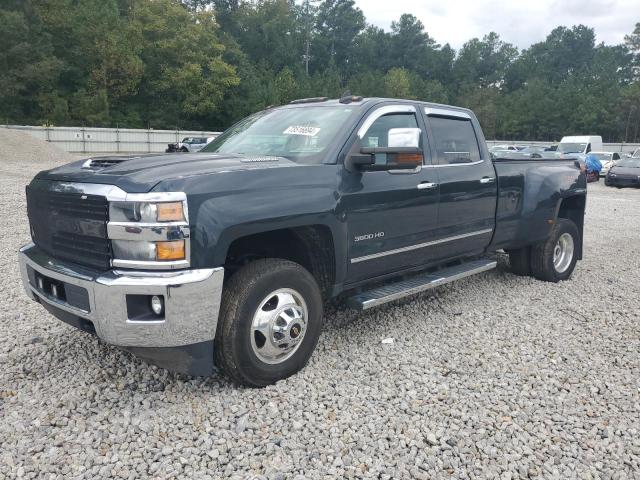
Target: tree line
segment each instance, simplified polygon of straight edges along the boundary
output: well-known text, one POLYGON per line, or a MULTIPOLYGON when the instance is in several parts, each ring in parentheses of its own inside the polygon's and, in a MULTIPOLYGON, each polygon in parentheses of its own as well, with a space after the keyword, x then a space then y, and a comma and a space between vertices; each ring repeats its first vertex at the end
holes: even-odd
POLYGON ((353 0, 181 0, 3 0, 0 13, 0 120, 8 123, 222 130, 249 113, 298 98, 317 96, 337 97, 347 91, 364 96, 398 97, 464 106, 475 110, 488 138, 542 140, 554 141, 566 134, 601 134, 607 142, 640 142, 640 22, 621 45, 597 44, 594 30, 584 25, 555 27, 544 40, 522 50, 504 41, 494 32, 468 41, 458 50, 437 43, 417 17, 407 13, 391 23, 390 32, 370 24, 353 0))

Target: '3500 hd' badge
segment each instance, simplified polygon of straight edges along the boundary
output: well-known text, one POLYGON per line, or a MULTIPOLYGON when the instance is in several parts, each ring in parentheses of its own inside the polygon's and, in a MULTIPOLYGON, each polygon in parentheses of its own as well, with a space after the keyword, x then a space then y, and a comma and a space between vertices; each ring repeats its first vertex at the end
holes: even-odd
POLYGON ((367 240, 371 240, 384 237, 385 236, 385 232, 375 232, 377 233, 373 233, 356 236, 354 238, 354 242, 358 242, 367 240))

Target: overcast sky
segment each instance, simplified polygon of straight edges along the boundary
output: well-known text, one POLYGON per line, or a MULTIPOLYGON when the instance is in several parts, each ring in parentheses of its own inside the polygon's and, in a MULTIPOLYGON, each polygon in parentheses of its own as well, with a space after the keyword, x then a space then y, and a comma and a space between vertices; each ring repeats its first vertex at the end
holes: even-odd
POLYGON ((425 26, 426 31, 440 44, 449 43, 457 50, 467 40, 474 37, 480 37, 493 30, 504 40, 514 44, 520 48, 525 48, 533 43, 543 40, 552 29, 559 25, 571 26, 582 23, 595 29, 598 43, 603 41, 607 44, 617 44, 623 42, 624 35, 632 32, 636 22, 640 22, 640 0, 421 0, 355 0, 358 7, 362 9, 368 22, 389 30, 391 22, 404 13, 411 13, 420 19, 425 26))

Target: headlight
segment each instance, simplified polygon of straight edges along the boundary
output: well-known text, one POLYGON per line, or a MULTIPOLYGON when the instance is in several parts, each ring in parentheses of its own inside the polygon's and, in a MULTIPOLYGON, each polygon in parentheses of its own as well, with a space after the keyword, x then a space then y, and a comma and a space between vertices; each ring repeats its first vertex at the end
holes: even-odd
POLYGON ((111 202, 109 216, 110 220, 116 222, 135 222, 146 223, 169 222, 181 222, 186 220, 183 204, 183 202, 111 202))
POLYGON ((190 266, 190 229, 186 195, 182 192, 152 192, 148 193, 129 194, 109 200, 109 220, 107 224, 107 235, 111 241, 113 256, 112 266, 119 268, 168 269, 186 268, 190 266))
POLYGON ((186 260, 186 255, 185 240, 155 242, 132 240, 112 240, 112 246, 115 259, 129 261, 160 262, 186 260))

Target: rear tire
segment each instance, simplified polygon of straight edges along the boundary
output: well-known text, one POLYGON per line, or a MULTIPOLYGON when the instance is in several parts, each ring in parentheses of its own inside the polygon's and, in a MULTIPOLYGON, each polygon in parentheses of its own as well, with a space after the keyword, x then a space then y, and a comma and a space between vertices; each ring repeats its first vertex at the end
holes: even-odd
POLYGON ((517 275, 522 276, 531 276, 531 247, 525 247, 515 250, 510 250, 507 252, 509 256, 509 260, 512 272, 517 275))
POLYGON ((298 372, 307 364, 318 341, 322 326, 323 307, 320 289, 313 276, 299 264, 283 259, 261 259, 244 266, 233 275, 223 289, 221 308, 214 348, 215 362, 230 378, 239 384, 254 387, 261 387, 275 383, 298 372))
POLYGON ((552 229, 548 239, 533 246, 531 252, 531 267, 533 275, 540 280, 551 282, 556 282, 569 279, 576 265, 580 239, 578 229, 572 221, 567 219, 559 218, 552 229))

